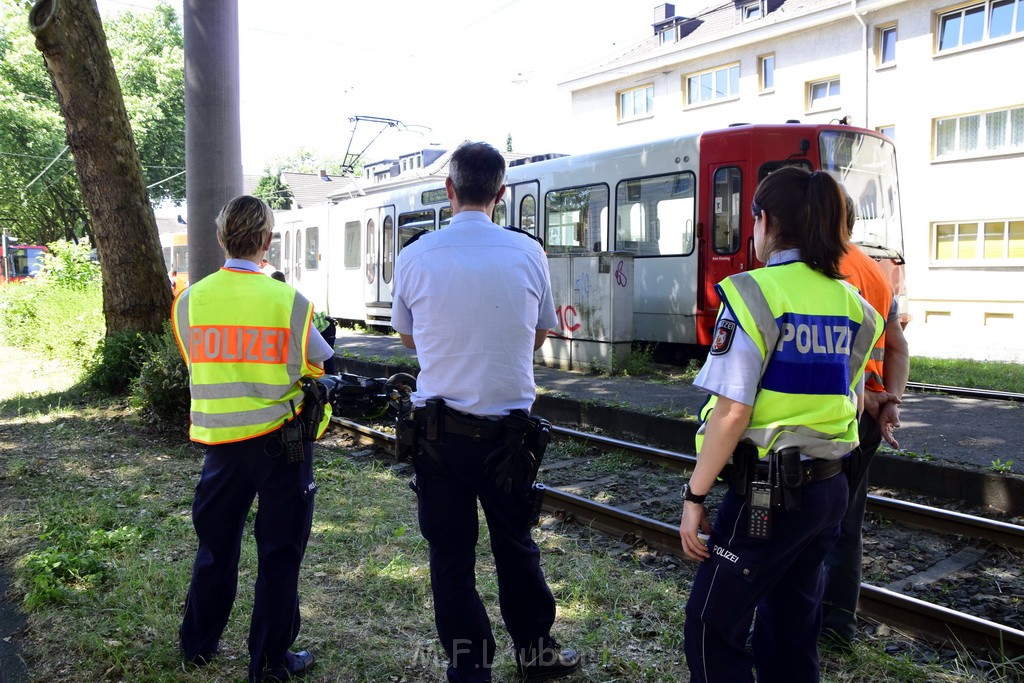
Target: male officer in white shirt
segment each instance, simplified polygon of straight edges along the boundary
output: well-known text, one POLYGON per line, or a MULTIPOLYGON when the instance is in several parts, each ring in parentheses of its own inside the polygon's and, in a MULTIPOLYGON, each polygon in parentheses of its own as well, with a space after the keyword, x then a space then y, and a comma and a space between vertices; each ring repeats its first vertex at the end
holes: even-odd
POLYGON ((498 579, 501 614, 515 646, 519 673, 527 680, 545 680, 567 675, 579 668, 579 653, 562 649, 549 633, 555 618, 555 602, 539 564, 539 551, 530 534, 531 480, 504 487, 485 466, 488 456, 505 445, 510 414, 527 417, 535 398, 533 355, 557 323, 546 257, 540 244, 527 236, 495 225, 489 217, 504 193, 505 161, 498 151, 485 143, 465 143, 452 154, 446 188, 454 214, 450 224, 440 231, 425 234, 404 247, 396 261, 391 322, 407 347, 416 349, 421 369, 413 399, 419 424, 443 424, 414 457, 420 528, 430 547, 430 570, 438 634, 449 659, 448 681, 490 682, 495 643, 486 610, 475 588, 474 569, 478 530, 476 502, 479 498, 487 520, 498 579))

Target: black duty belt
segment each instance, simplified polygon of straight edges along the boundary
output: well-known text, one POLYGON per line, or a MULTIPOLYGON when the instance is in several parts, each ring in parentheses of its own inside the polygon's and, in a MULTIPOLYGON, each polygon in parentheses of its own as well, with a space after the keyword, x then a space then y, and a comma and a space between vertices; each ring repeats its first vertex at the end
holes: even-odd
MULTIPOLYGON (((444 412, 443 429, 445 433, 469 437, 475 440, 493 440, 501 438, 504 433, 504 427, 503 420, 483 418, 460 412, 446 406, 444 412)), ((426 412, 422 409, 416 409, 413 414, 413 418, 422 430, 426 425, 426 412)))
MULTIPOLYGON (((805 460, 800 462, 801 474, 801 485, 807 485, 812 483, 826 480, 835 476, 844 470, 846 459, 832 460, 815 459, 805 460)), ((767 479, 769 466, 767 462, 758 462, 755 472, 757 479, 762 480, 767 479)))

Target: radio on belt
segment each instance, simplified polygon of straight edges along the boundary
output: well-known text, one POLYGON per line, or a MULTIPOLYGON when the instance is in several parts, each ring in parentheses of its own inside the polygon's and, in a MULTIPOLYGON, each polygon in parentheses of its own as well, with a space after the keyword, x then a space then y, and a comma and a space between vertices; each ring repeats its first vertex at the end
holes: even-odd
POLYGON ((747 533, 749 538, 770 539, 771 532, 772 484, 768 482, 756 481, 749 484, 747 498, 749 508, 748 527, 747 533))

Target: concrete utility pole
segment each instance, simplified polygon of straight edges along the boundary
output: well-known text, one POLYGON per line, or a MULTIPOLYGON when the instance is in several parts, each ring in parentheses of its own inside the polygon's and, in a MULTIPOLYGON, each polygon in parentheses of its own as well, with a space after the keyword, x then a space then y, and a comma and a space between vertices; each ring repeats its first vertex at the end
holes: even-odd
POLYGON ((237 0, 184 0, 183 12, 185 67, 186 161, 186 190, 188 214, 189 278, 193 283, 215 271, 223 264, 224 254, 217 242, 214 220, 222 207, 231 199, 242 193, 243 181, 241 160, 238 10, 237 0))

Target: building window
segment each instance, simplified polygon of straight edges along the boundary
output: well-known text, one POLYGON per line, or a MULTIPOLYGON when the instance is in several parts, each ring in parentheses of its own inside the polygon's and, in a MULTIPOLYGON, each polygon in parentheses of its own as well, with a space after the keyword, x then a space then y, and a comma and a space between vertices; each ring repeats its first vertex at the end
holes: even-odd
POLYGON ((758 58, 759 72, 759 86, 760 92, 770 92, 774 90, 775 54, 761 56, 758 58))
POLYGON ((618 121, 626 121, 653 115, 653 85, 648 85, 618 93, 618 121))
POLYGON ((677 42, 679 34, 678 27, 674 25, 659 32, 659 40, 661 45, 677 42))
POLYGON ((877 52, 877 62, 879 66, 895 64, 897 32, 896 26, 887 26, 878 29, 876 50, 877 52))
POLYGON ((763 16, 763 9, 760 1, 757 2, 749 3, 742 6, 741 10, 743 22, 759 19, 763 16))
POLYGON ((839 107, 840 83, 839 77, 825 80, 812 82, 808 83, 808 94, 809 110, 822 110, 835 108, 839 107))
POLYGON ((725 99, 732 99, 739 96, 739 63, 725 66, 686 76, 687 105, 695 105, 725 99))
POLYGON ((987 221, 935 223, 932 227, 932 240, 933 244, 932 259, 933 265, 995 266, 1024 265, 1024 219, 987 221))
POLYGON ((935 160, 991 156, 1004 153, 1024 151, 1024 106, 1014 108, 936 119, 934 129, 934 156, 935 160))
POLYGON ((961 47, 1018 33, 1024 33, 1024 0, 990 0, 986 2, 969 6, 938 15, 938 50, 943 51, 961 47))
POLYGON ((880 126, 875 128, 876 131, 886 136, 892 140, 895 140, 895 125, 886 125, 884 126, 880 126))

